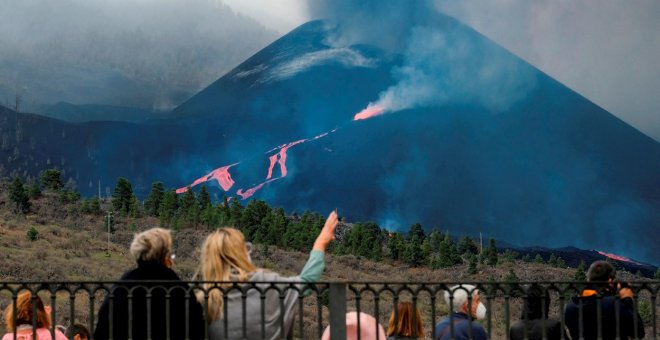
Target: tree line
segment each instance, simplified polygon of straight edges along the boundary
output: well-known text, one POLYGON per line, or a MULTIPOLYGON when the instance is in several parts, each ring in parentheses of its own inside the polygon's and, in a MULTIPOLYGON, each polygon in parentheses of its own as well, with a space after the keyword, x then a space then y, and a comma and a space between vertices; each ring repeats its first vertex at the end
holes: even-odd
MULTIPOLYGON (((158 218, 161 227, 177 230, 184 228, 196 228, 203 226, 210 231, 223 226, 232 226, 242 231, 247 239, 261 246, 264 252, 270 245, 306 252, 311 250, 311 245, 323 226, 326 217, 318 213, 306 211, 301 215, 295 213, 287 215, 283 209, 269 206, 265 201, 254 199, 244 205, 236 198, 224 197, 220 202, 213 202, 207 188, 202 184, 197 192, 189 188, 184 194, 178 194, 172 189, 167 189, 162 182, 154 182, 146 199, 142 203, 133 192, 131 183, 126 178, 119 178, 112 193, 110 209, 113 213, 128 218, 150 216, 158 218)), ((547 263, 539 253, 533 258, 528 254, 521 257, 516 252, 509 249, 503 252, 498 251, 495 239, 489 239, 486 247, 468 236, 457 238, 436 229, 426 232, 420 223, 412 224, 406 233, 395 232, 382 228, 375 222, 361 222, 352 224, 342 224, 337 240, 332 247, 332 252, 337 255, 354 255, 377 261, 386 259, 404 262, 412 266, 427 266, 433 269, 444 268, 465 264, 469 274, 477 274, 479 264, 495 267, 499 264, 521 260, 527 262, 546 263, 559 268, 566 268, 566 264, 562 258, 551 253, 547 263)), ((30 209, 30 200, 39 198, 43 192, 54 192, 61 202, 79 204, 82 212, 88 214, 104 214, 99 197, 82 199, 79 193, 63 186, 60 170, 50 169, 42 172, 37 182, 26 184, 17 176, 12 180, 9 189, 9 196, 17 213, 27 213, 30 209)), ((574 279, 584 281, 586 265, 583 261, 576 270, 574 279)), ((655 277, 660 278, 660 268, 655 277)))

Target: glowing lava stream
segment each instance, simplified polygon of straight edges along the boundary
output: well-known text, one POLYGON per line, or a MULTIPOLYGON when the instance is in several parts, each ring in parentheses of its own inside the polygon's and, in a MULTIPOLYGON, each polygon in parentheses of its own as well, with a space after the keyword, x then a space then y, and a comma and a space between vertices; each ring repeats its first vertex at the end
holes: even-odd
POLYGON ((632 263, 636 264, 640 264, 639 263, 631 260, 631 259, 621 256, 613 254, 600 251, 596 250, 598 253, 609 258, 620 261, 632 263))
MULTIPOLYGON (((269 165, 265 181, 245 190, 240 187, 235 193, 243 199, 249 198, 265 185, 273 181, 286 177, 288 172, 286 167, 287 151, 292 147, 299 144, 319 139, 337 131, 338 127, 328 132, 323 133, 312 138, 299 140, 278 146, 266 152, 268 154, 274 151, 279 151, 269 157, 269 165), (273 178, 273 171, 276 163, 279 164, 281 176, 273 178)), ((215 179, 224 191, 228 192, 235 183, 228 170, 239 162, 233 164, 224 166, 216 169, 208 174, 197 179, 189 185, 176 190, 177 194, 185 193, 188 189, 210 180, 215 179)), ((370 103, 367 107, 354 116, 353 121, 367 119, 381 115, 385 112, 384 108, 370 103)))

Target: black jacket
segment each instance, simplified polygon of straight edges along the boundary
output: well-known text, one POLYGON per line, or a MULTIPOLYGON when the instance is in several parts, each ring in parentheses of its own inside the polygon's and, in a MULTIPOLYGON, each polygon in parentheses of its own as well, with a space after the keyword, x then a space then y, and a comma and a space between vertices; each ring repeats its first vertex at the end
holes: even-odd
POLYGON ((182 282, 175 272, 160 263, 139 263, 138 268, 127 272, 121 277, 120 281, 174 281, 171 282, 118 283, 111 288, 111 292, 114 296, 111 305, 109 294, 105 299, 99 311, 98 321, 94 334, 94 339, 108 339, 112 330, 112 339, 127 339, 129 335, 129 320, 132 316, 131 330, 133 339, 147 339, 148 327, 150 327, 150 334, 152 339, 167 339, 167 308, 166 295, 169 290, 169 339, 186 339, 186 324, 188 324, 189 339, 202 339, 204 332, 204 325, 202 308, 187 285, 182 282), (132 291, 132 307, 129 312, 128 291, 132 291), (146 292, 151 291, 150 303, 147 303, 146 292), (112 321, 109 320, 110 308, 112 308, 112 321), (188 309, 185 298, 188 293, 188 309))
MULTIPOLYGON (((580 339, 579 331, 580 327, 579 320, 580 299, 582 301, 583 325, 582 323, 584 339, 597 339, 598 324, 602 325, 602 336, 604 340, 615 339, 616 333, 616 297, 611 295, 601 296, 601 319, 597 320, 597 295, 584 297, 573 297, 567 305, 565 309, 565 323, 568 328, 572 338, 575 339, 580 339)), ((638 313, 634 313, 632 298, 619 299, 619 307, 620 335, 621 339, 638 338, 643 338, 645 334, 642 320, 638 313), (635 319, 637 328, 637 336, 635 336, 635 319)))
POLYGON ((525 339, 534 340, 539 339, 558 340, 562 338, 562 332, 566 340, 567 337, 565 331, 562 330, 561 324, 558 320, 548 319, 550 302, 550 297, 547 290, 543 290, 539 287, 532 287, 529 290, 524 302, 521 320, 514 323, 510 329, 510 336, 512 340, 520 340, 525 339), (545 338, 543 333, 545 327, 545 338))
MULTIPOLYGON (((551 340, 557 340, 561 339, 562 330, 560 322, 558 320, 550 319, 545 319, 545 338, 543 336, 543 330, 544 326, 543 319, 537 319, 516 321, 510 328, 510 338, 513 340, 524 340, 522 339, 537 340, 546 339, 551 340), (526 334, 525 333, 525 328, 527 329, 526 334)), ((564 331, 564 339, 567 338, 564 331)))

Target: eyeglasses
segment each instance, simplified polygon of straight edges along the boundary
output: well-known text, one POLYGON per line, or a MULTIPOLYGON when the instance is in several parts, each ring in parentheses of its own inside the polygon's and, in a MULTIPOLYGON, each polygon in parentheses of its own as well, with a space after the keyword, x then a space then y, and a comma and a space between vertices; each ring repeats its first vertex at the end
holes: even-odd
POLYGON ((245 246, 248 253, 249 254, 251 254, 253 247, 253 246, 251 242, 245 242, 245 246))

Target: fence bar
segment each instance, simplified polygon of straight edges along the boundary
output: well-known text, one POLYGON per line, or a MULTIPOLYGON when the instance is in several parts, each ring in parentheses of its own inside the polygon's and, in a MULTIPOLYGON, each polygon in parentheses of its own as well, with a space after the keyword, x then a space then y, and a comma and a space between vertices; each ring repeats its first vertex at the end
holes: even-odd
POLYGON ((330 340, 346 340, 346 334, 346 283, 329 283, 329 289, 330 333, 330 340))

